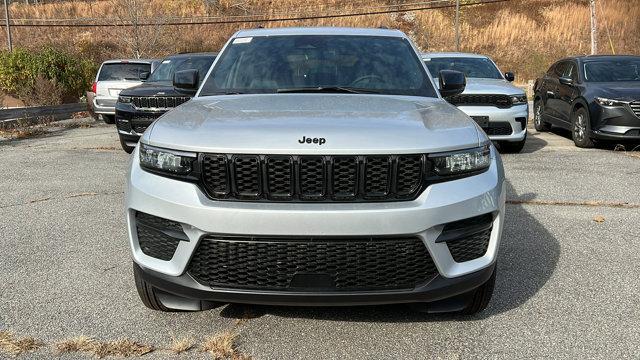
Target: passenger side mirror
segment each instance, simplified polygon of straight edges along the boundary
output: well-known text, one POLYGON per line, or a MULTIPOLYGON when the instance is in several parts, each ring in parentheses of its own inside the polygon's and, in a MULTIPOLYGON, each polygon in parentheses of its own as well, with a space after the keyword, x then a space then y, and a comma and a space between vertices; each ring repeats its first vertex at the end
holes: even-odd
POLYGON ((510 82, 513 82, 515 80, 515 76, 514 73, 510 72, 506 72, 504 75, 506 80, 510 82))
POLYGON ((175 72, 173 80, 173 86, 178 89, 187 91, 192 92, 197 91, 198 83, 198 70, 192 69, 180 71, 175 72))
POLYGON ((560 77, 559 80, 560 83, 564 85, 573 85, 574 83, 573 79, 572 79, 568 77, 560 77))
POLYGON ((439 73, 439 83, 440 93, 442 97, 447 97, 457 95, 463 92, 466 86, 466 80, 465 76, 462 72, 451 70, 441 70, 439 73))
POLYGON ((144 81, 147 80, 150 74, 150 72, 142 72, 139 76, 140 80, 144 81))

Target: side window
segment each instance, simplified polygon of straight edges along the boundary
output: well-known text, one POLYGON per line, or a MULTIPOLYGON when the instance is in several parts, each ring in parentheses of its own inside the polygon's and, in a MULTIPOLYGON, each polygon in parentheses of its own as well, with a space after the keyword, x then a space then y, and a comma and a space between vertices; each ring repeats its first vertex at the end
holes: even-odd
POLYGON ((577 65, 573 62, 569 62, 565 68, 562 75, 564 77, 570 78, 575 81, 577 81, 577 65))
POLYGON ((567 68, 568 63, 565 61, 561 62, 559 62, 555 67, 554 76, 558 77, 562 77, 565 72, 565 71, 567 68))

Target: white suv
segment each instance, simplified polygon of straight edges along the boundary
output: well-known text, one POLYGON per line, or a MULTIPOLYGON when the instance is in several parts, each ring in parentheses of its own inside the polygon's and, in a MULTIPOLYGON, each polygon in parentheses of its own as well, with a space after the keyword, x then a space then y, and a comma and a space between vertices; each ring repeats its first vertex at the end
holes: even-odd
POLYGON ((142 84, 143 80, 153 71, 159 60, 134 59, 136 60, 109 60, 102 63, 97 73, 96 78, 92 86, 92 91, 94 95, 92 106, 94 113, 101 116, 105 122, 111 124, 115 122, 115 107, 120 91, 135 86, 142 84))
MULTIPOLYGON (((244 30, 233 36, 216 59, 194 99, 164 114, 145 131, 131 159, 125 206, 137 288, 144 305, 157 310, 202 310, 225 302, 295 305, 340 305, 410 303, 425 311, 462 311, 469 314, 483 310, 490 300, 495 280, 497 255, 504 220, 505 190, 503 169, 499 154, 477 124, 465 114, 442 99, 411 41, 401 31, 378 29, 312 28, 244 30)), ((444 96, 462 92, 465 79, 460 72, 441 72, 440 87, 444 96)), ((187 70, 175 73, 174 86, 185 89, 194 88, 198 82, 197 70, 187 70)))
POLYGON ((503 152, 520 152, 524 147, 527 135, 528 105, 527 96, 523 90, 511 84, 514 79, 513 73, 507 72, 503 74, 489 57, 483 55, 462 53, 425 53, 423 59, 432 76, 437 76, 441 70, 456 70, 464 73, 467 79, 467 85, 463 94, 447 97, 448 101, 473 118, 484 130, 491 140, 498 142, 503 152))

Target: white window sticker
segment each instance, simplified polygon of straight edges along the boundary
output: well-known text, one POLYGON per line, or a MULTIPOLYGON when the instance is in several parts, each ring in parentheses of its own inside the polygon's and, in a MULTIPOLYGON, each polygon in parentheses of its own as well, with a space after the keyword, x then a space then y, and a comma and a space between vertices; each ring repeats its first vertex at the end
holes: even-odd
POLYGON ((171 62, 171 60, 166 60, 162 61, 162 64, 166 64, 171 62))
POLYGON ((252 37, 245 37, 241 38, 236 38, 233 40, 233 44, 242 44, 249 43, 252 41, 252 37))

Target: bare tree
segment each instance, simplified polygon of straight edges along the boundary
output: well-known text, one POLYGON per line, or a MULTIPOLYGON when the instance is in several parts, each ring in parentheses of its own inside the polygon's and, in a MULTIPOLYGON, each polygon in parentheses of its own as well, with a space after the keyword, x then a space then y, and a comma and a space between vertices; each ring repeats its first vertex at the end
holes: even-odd
POLYGON ((114 32, 120 41, 126 44, 133 57, 138 58, 156 53, 159 41, 164 30, 163 25, 165 22, 163 18, 156 16, 161 11, 151 11, 151 3, 147 1, 135 0, 112 0, 116 15, 118 25, 122 25, 114 32))

